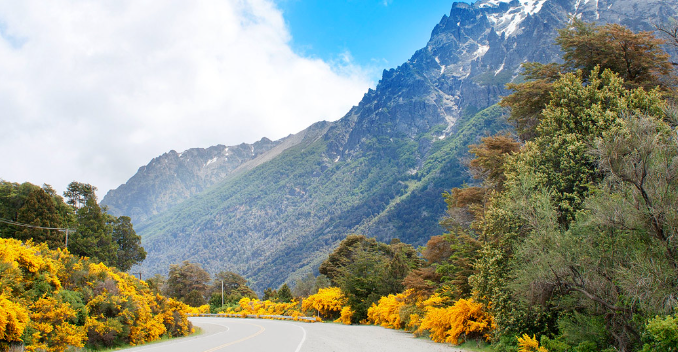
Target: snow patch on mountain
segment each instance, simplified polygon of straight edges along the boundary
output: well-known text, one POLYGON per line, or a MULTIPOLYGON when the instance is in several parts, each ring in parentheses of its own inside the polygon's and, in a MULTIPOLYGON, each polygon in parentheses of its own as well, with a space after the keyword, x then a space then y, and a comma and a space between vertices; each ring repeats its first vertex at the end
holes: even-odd
POLYGON ((524 0, 520 1, 512 0, 488 0, 478 5, 479 8, 493 9, 498 8, 500 4, 506 4, 513 5, 505 12, 500 12, 488 14, 487 18, 495 28, 496 32, 505 34, 507 37, 515 33, 519 29, 519 25, 530 15, 533 15, 539 12, 544 4, 548 0, 524 0))
POLYGON ((204 165, 207 166, 211 164, 214 163, 218 160, 218 157, 215 157, 211 159, 207 161, 208 162, 204 165))

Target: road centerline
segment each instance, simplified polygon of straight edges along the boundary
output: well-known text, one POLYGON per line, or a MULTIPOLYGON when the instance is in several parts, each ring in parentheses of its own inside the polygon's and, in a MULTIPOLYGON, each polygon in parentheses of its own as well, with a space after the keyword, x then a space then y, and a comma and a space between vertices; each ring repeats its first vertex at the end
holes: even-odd
POLYGON ((263 326, 255 324, 243 323, 244 325, 248 325, 255 326, 260 328, 260 330, 255 333, 251 335, 238 340, 234 341, 203 351, 204 352, 213 352, 223 348, 226 347, 242 342, 255 337, 262 333, 266 330, 263 326))
POLYGON ((307 334, 306 331, 302 326, 294 324, 294 325, 298 327, 302 330, 303 334, 302 339, 297 348, 295 351, 296 352, 300 352, 301 349, 306 339, 307 334))

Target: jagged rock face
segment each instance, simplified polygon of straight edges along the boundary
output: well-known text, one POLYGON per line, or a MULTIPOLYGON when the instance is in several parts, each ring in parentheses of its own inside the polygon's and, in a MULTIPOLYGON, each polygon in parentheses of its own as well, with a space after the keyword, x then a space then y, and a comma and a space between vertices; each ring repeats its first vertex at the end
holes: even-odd
POLYGON ((443 233, 437 222, 444 214, 445 205, 440 193, 470 181, 459 158, 466 155, 467 146, 486 134, 507 127, 499 121, 500 110, 473 116, 478 111, 494 104, 507 92, 503 85, 518 78, 521 64, 526 61, 551 62, 559 60, 560 52, 554 41, 558 29, 566 26, 573 16, 588 21, 621 23, 635 30, 650 30, 655 22, 664 22, 678 14, 678 0, 481 0, 473 4, 456 3, 434 28, 429 43, 398 68, 385 71, 376 89, 368 91, 358 105, 337 122, 316 124, 298 134, 278 142, 262 141, 253 154, 246 144, 238 155, 235 147, 228 148, 230 164, 224 159, 226 147, 221 146, 178 153, 171 152, 153 160, 128 182, 105 197, 103 202, 116 211, 134 215, 143 222, 136 228, 148 253, 143 268, 147 274, 166 272, 168 264, 189 260, 201 263, 211 272, 233 270, 248 277, 257 289, 276 287, 289 278, 314 270, 327 253, 348 233, 358 232, 386 240, 397 238, 416 245, 424 244, 430 236, 443 233), (256 151, 270 149, 251 160, 256 151))
POLYGON ((395 69, 385 71, 376 89, 368 92, 358 106, 345 117, 346 121, 336 128, 346 130, 348 124, 352 130, 344 143, 335 143, 330 151, 335 156, 349 157, 365 137, 376 135, 406 135, 413 138, 430 130, 433 126, 444 124, 449 127, 442 135, 450 132, 465 110, 476 111, 494 104, 508 92, 503 86, 519 77, 523 62, 558 62, 562 53, 554 41, 558 29, 566 27, 574 17, 590 22, 623 24, 634 30, 653 30, 655 23, 667 22, 670 16, 675 16, 678 2, 673 0, 481 0, 473 4, 454 3, 449 16, 445 15, 433 30, 431 38, 426 47, 418 51, 406 63, 395 69))
POLYGON ((206 148, 192 148, 180 153, 173 150, 153 159, 148 165, 140 167, 136 174, 126 183, 113 190, 108 191, 100 204, 107 206, 109 213, 117 216, 124 215, 130 216, 134 224, 142 223, 152 216, 168 210, 177 204, 191 196, 199 193, 225 178, 240 166, 277 146, 281 141, 274 141, 264 138, 253 144, 243 144, 228 147, 223 145, 219 145, 206 148))

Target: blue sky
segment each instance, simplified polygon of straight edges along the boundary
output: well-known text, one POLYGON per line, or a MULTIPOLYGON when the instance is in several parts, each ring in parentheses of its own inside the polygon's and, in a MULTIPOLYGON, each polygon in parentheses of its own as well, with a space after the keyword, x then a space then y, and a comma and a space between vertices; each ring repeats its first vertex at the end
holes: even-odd
MULTIPOLYGON (((417 50, 423 48, 429 39, 432 29, 440 20, 444 14, 449 14, 453 1, 449 0, 276 0, 292 36, 292 48, 301 55, 316 57, 329 61, 341 60, 342 54, 348 52, 352 56, 354 63, 373 72, 372 76, 380 76, 382 69, 394 68, 405 62, 417 50)), ((466 2, 473 2, 470 0, 456 0, 466 2)), ((380 77, 373 77, 376 81, 380 77)))

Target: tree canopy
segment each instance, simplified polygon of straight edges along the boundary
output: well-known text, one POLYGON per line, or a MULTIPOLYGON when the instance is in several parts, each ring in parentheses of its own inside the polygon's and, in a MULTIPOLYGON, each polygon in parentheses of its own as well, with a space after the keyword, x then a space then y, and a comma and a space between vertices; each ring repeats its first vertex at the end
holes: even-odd
POLYGON ((30 240, 36 243, 45 243, 52 249, 66 247, 66 229, 68 229, 68 248, 71 253, 87 257, 127 272, 135 264, 141 263, 147 255, 141 244, 141 238, 135 233, 130 218, 125 216, 115 217, 109 214, 98 205, 95 192, 97 188, 85 183, 72 182, 64 194, 69 199, 66 201, 48 185, 40 187, 27 183, 20 184, 0 181, 0 217, 15 224, 0 223, 0 237, 19 239, 25 241, 30 240))

